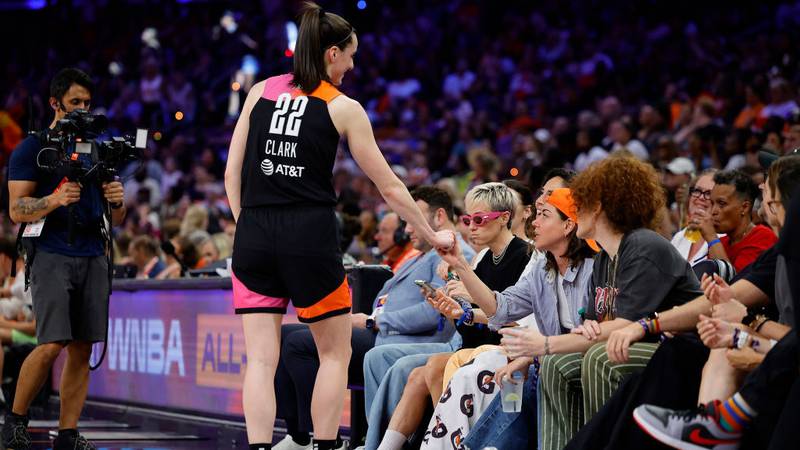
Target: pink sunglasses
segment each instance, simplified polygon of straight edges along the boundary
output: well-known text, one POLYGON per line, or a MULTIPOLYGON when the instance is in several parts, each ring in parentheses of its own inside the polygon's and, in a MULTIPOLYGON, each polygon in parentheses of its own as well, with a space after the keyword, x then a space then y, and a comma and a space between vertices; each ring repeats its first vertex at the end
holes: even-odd
POLYGON ((479 212, 472 215, 464 215, 460 216, 460 220, 467 226, 470 226, 474 220, 475 225, 479 227, 485 225, 489 221, 494 220, 509 211, 498 211, 496 212, 479 212))

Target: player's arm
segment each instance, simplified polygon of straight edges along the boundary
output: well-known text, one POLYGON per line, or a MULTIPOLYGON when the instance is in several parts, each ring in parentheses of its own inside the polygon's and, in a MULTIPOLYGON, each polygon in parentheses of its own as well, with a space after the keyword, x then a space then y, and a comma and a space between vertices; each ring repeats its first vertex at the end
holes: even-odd
POLYGON ((237 222, 241 209, 241 174, 247 138, 249 131, 249 126, 250 114, 254 106, 260 97, 264 89, 265 81, 261 81, 253 86, 250 90, 246 99, 241 113, 237 121, 231 140, 224 177, 224 182, 230 208, 234 218, 237 222))
POLYGON ((353 157, 363 171, 375 184, 391 209, 397 213, 403 218, 428 242, 433 242, 434 232, 417 206, 403 183, 393 172, 377 145, 369 119, 362 106, 357 102, 341 94, 329 104, 329 108, 333 122, 340 134, 346 137, 353 157))

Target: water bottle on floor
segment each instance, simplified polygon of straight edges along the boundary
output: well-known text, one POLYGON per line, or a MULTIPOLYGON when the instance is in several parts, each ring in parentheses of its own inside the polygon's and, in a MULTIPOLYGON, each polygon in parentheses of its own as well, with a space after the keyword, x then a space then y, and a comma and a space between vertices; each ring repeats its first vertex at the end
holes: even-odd
POLYGON ((505 413, 517 413, 521 411, 522 403, 522 396, 524 384, 523 374, 516 370, 512 375, 513 382, 510 381, 504 382, 500 393, 502 401, 502 408, 505 413))

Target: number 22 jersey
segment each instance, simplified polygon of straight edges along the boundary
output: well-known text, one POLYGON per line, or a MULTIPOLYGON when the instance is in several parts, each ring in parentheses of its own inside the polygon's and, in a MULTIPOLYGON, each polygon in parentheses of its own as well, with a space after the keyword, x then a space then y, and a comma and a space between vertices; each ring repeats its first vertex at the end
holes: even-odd
POLYGON ((328 110, 328 104, 341 93, 325 80, 310 94, 306 94, 291 84, 292 74, 286 74, 267 79, 261 96, 250 113, 248 134, 242 170, 241 206, 245 208, 268 206, 304 205, 333 206, 337 202, 332 182, 332 172, 340 136, 333 123, 328 110))

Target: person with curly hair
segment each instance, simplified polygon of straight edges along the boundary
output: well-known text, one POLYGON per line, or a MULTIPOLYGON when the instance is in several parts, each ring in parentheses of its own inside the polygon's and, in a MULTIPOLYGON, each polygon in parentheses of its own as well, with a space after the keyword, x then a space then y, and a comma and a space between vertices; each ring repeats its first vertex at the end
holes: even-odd
MULTIPOLYGON (((562 449, 577 430, 603 405, 626 375, 644 367, 657 346, 657 341, 639 343, 629 349, 630 357, 627 365, 613 366, 608 362, 605 343, 611 332, 640 319, 684 303, 702 294, 698 280, 688 263, 667 240, 654 231, 665 201, 656 171, 650 166, 630 157, 615 156, 592 165, 573 179, 570 186, 577 209, 578 238, 595 240, 603 249, 594 262, 589 302, 583 323, 573 329, 570 334, 546 337, 531 330, 508 328, 500 331, 504 336, 501 343, 511 359, 539 356, 540 365, 538 395, 540 449, 562 449)), ((642 320, 642 326, 652 327, 654 322, 642 320)))

